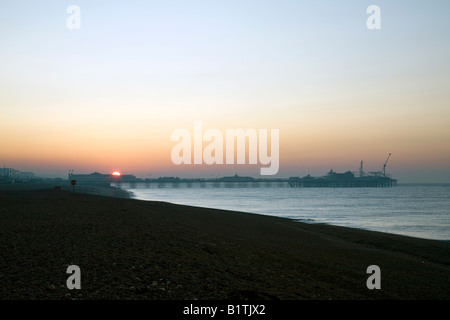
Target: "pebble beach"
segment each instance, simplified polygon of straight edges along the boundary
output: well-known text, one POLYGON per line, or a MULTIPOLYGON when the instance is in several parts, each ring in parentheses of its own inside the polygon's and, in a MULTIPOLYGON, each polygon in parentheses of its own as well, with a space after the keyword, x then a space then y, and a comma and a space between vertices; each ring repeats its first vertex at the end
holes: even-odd
POLYGON ((322 224, 306 224, 287 219, 239 212, 210 209, 131 199, 72 193, 64 190, 2 190, 0 196, 0 300, 251 300, 323 300, 410 299, 445 300, 450 297, 450 243, 443 241, 429 240, 322 224), (70 265, 77 265, 81 271, 81 290, 68 290, 66 283, 69 274, 65 272, 70 265), (369 265, 378 265, 381 271, 381 289, 368 289, 366 282, 370 275, 366 272, 369 265))

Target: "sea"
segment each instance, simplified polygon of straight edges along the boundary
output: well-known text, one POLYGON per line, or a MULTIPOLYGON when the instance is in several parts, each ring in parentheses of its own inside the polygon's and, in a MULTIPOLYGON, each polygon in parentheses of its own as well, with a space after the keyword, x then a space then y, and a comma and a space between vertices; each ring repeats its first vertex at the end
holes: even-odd
POLYGON ((193 206, 222 209, 287 218, 304 223, 318 223, 384 232, 421 238, 450 241, 450 184, 400 184, 396 187, 390 188, 295 188, 284 185, 255 187, 242 186, 238 184, 223 186, 218 186, 212 183, 194 184, 189 185, 165 183, 161 184, 128 183, 114 185, 132 193, 135 199, 154 201, 160 201, 193 206))

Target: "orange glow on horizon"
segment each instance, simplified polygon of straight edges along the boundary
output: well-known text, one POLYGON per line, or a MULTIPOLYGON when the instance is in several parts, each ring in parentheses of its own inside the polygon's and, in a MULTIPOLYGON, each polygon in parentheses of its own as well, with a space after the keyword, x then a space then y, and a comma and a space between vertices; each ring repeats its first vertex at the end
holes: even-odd
POLYGON ((113 172, 112 174, 113 176, 117 176, 117 177, 122 175, 120 174, 122 173, 115 171, 117 172, 113 172))

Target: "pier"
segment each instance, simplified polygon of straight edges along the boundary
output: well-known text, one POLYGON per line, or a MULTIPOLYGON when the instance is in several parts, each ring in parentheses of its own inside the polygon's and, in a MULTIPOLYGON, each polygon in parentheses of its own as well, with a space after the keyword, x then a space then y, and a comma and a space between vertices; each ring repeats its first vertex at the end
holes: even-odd
POLYGON ((277 178, 255 178, 247 176, 238 176, 237 173, 233 176, 217 178, 194 178, 162 177, 151 179, 144 179, 138 178, 133 175, 122 175, 117 172, 110 174, 101 174, 96 172, 89 174, 69 174, 69 181, 75 180, 84 185, 104 183, 116 187, 128 186, 133 188, 256 188, 271 187, 286 188, 290 187, 297 188, 389 188, 397 186, 397 180, 390 177, 386 172, 386 165, 391 155, 390 153, 384 164, 381 171, 367 173, 363 171, 363 161, 361 161, 360 167, 358 172, 354 172, 348 171, 344 173, 340 173, 330 170, 325 176, 315 177, 308 175, 303 177, 277 178))
POLYGON ((148 179, 137 181, 112 181, 112 186, 120 187, 126 185, 132 188, 275 188, 365 188, 385 188, 397 186, 397 180, 391 178, 386 176, 371 176, 355 177, 353 173, 349 172, 343 173, 336 173, 332 171, 327 176, 321 177, 313 177, 309 175, 302 178, 298 177, 291 177, 287 179, 258 179, 250 177, 241 177, 236 175, 231 177, 226 177, 215 179, 183 179, 175 177, 166 177, 155 179, 148 179))

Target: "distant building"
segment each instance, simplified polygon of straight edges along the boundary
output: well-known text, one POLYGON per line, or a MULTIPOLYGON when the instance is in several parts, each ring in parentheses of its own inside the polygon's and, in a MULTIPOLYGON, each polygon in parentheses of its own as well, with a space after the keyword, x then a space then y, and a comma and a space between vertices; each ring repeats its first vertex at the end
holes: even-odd
POLYGON ((2 176, 4 180, 5 179, 27 180, 30 180, 35 179, 35 174, 32 172, 23 172, 19 170, 12 168, 7 168, 5 167, 0 169, 0 176, 2 176))
POLYGON ((224 182, 253 182, 255 179, 251 177, 245 177, 239 176, 236 174, 233 176, 224 177, 217 179, 217 181, 224 182))
POLYGON ((332 170, 329 171, 327 175, 327 179, 334 181, 335 180, 351 180, 355 178, 354 174, 350 171, 348 171, 344 173, 338 173, 332 170))

